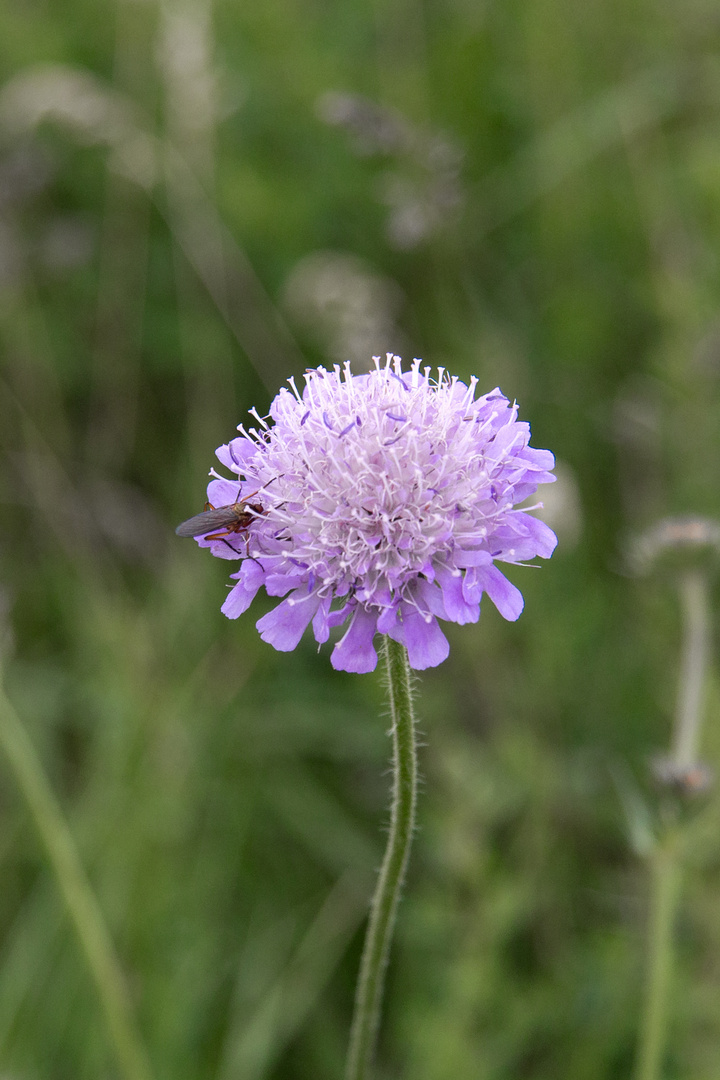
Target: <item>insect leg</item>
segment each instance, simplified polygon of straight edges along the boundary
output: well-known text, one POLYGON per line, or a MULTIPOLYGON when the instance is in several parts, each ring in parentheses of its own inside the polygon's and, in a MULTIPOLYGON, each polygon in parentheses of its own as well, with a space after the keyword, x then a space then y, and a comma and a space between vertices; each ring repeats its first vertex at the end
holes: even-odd
MULTIPOLYGON (((246 530, 237 530, 229 529, 224 532, 211 534, 210 534, 205 537, 206 540, 214 541, 215 540, 220 540, 225 543, 234 554, 240 556, 240 553, 232 546, 226 538, 230 535, 238 535, 241 531, 246 532, 246 530)), ((249 542, 249 536, 248 538, 248 544, 249 542)))

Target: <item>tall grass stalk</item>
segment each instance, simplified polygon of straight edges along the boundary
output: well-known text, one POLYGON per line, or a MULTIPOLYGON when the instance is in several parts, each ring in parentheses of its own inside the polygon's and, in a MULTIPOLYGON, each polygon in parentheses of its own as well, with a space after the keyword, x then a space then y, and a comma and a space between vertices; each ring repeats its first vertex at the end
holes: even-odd
POLYGON ((148 1058, 135 1023, 128 989, 106 924, 81 862, 74 840, 27 733, 17 713, 0 685, 0 741, 45 848, 66 906, 85 954, 121 1073, 125 1080, 151 1080, 152 1074, 148 1058))
POLYGON ((411 677, 406 648, 385 636, 383 648, 388 685, 393 741, 393 793, 391 819, 387 846, 372 903, 370 919, 365 941, 358 983, 346 1070, 346 1080, 366 1080, 371 1066, 379 1024, 385 974, 398 903, 405 875, 414 828, 417 791, 417 753, 411 677))
MULTIPOLYGON (((660 1080, 667 1041, 668 1005, 672 978, 673 934, 682 877, 683 843, 682 828, 674 813, 658 839, 651 854, 650 914, 648 932, 648 957, 644 1008, 640 1029, 635 1080, 660 1080)), ((682 576, 679 589, 683 618, 684 636, 675 724, 669 767, 678 780, 696 767, 702 716, 703 692, 710 648, 710 627, 707 580, 702 572, 693 569, 682 576)))

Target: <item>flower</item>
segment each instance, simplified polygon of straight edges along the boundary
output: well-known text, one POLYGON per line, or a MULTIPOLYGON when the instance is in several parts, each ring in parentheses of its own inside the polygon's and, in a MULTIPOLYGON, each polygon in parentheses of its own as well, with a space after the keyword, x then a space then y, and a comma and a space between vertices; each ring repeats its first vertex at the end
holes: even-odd
POLYGON ((250 410, 258 424, 216 451, 220 462, 240 478, 228 481, 212 470, 207 496, 214 507, 235 506, 235 523, 198 540, 220 558, 243 560, 222 610, 231 619, 246 611, 259 589, 284 599, 256 623, 263 639, 281 651, 294 650, 310 622, 318 644, 327 642, 331 628, 349 623, 330 656, 334 668, 354 672, 373 671, 378 659, 372 639, 378 631, 406 645, 411 667, 421 670, 442 663, 450 649, 437 619, 466 623, 479 619, 481 595, 486 592, 505 619, 516 620, 523 607, 522 595, 495 565, 549 557, 558 541, 548 526, 517 505, 554 479, 552 453, 529 447, 530 425, 517 420, 517 409, 498 389, 476 398, 476 378, 467 385, 439 368, 436 380, 418 359, 404 372, 400 358, 390 354, 367 374, 353 375, 349 366, 307 371, 301 393, 291 378, 273 401, 268 419, 250 410))

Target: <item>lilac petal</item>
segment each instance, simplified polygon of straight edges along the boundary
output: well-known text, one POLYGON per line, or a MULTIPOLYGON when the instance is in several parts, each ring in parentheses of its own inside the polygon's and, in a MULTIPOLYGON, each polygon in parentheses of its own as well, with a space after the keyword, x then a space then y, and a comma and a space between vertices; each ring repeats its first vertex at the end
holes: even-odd
POLYGON ((502 393, 499 387, 496 387, 486 394, 482 395, 477 399, 476 404, 478 408, 484 407, 489 402, 502 401, 507 405, 509 400, 502 393))
POLYGON ((492 556, 487 550, 464 549, 458 548, 453 553, 453 562, 459 568, 468 568, 472 566, 485 566, 492 564, 492 556))
POLYGON ((529 447, 525 447, 518 455, 533 471, 544 472, 548 473, 548 479, 542 482, 554 482, 557 478, 549 473, 555 466, 555 456, 551 451, 529 447))
POLYGON ((315 593, 298 599, 296 594, 294 594, 260 619, 256 624, 263 640, 270 644, 278 651, 292 651, 298 644, 306 628, 310 622, 320 602, 320 598, 315 593))
POLYGON ((209 547, 212 554, 216 557, 229 560, 236 560, 245 556, 246 546, 244 538, 232 534, 224 538, 208 541, 201 537, 195 538, 200 547, 209 547))
POLYGON ((444 567, 438 570, 438 581, 441 588, 445 609, 447 613, 446 618, 459 624, 463 624, 471 622, 477 622, 479 618, 479 603, 468 602, 463 595, 463 579, 459 573, 455 575, 444 567))
MULTIPOLYGON (((277 425, 286 420, 286 415, 292 416, 299 409, 299 403, 293 394, 283 386, 270 405, 270 415, 277 425)), ((303 396, 304 400, 306 398, 308 391, 306 386, 303 396)), ((303 406, 303 412, 307 410, 303 406)))
POLYGON ((264 575, 262 567, 252 560, 247 560, 239 572, 231 576, 238 579, 237 584, 233 587, 221 608, 222 613, 232 619, 236 618, 248 608, 262 584, 264 575))
POLYGON ((540 481, 535 477, 522 482, 515 482, 513 485, 513 500, 516 505, 528 499, 536 494, 540 481))
POLYGON ((388 634, 396 625, 398 621, 398 617, 397 606, 388 606, 383 609, 378 617, 377 624, 377 631, 383 634, 388 634))
POLYGON ((502 561, 514 563, 527 561, 537 556, 549 557, 557 544, 555 535, 544 522, 527 513, 514 513, 512 518, 498 526, 490 540, 494 555, 502 561))
POLYGON ((216 456, 224 466, 235 472, 246 473, 246 469, 259 452, 259 447, 253 440, 239 437, 219 447, 216 451, 216 456))
POLYGON ((530 536, 534 542, 537 555, 544 558, 549 558, 557 545, 557 538, 554 532, 541 520, 528 514, 523 514, 522 518, 530 536))
POLYGON ((377 624, 377 615, 361 607, 357 607, 349 627, 344 636, 336 645, 331 655, 331 663, 334 669, 357 673, 366 673, 374 670, 377 664, 377 654, 372 642, 377 624))
POLYGON ((472 604, 479 603, 481 599, 483 591, 483 586, 479 578, 481 571, 471 567, 464 576, 462 586, 463 592, 463 596, 466 602, 472 604))
POLYGON ((233 481, 222 479, 213 479, 208 483, 207 492, 208 501, 214 506, 219 508, 232 505, 238 500, 240 494, 241 486, 237 481, 233 481))
POLYGON ((328 596, 322 599, 313 618, 313 632, 316 641, 321 644, 328 640, 330 630, 329 615, 329 611, 332 597, 328 596))
POLYGON ((522 429, 527 426, 518 423, 505 426, 499 431, 486 450, 486 459, 492 462, 499 461, 504 457, 509 454, 512 449, 518 448, 517 444, 521 445, 528 435, 522 429))
POLYGON ((523 611, 524 601, 521 592, 494 566, 478 571, 478 579, 482 587, 494 604, 501 615, 509 621, 515 621, 523 611))
POLYGON ((409 664, 413 669, 420 670, 439 665, 446 659, 449 653, 449 643, 434 617, 428 622, 416 611, 404 609, 403 614, 403 622, 390 632, 389 636, 405 645, 407 649, 409 664))
POLYGON ((340 608, 330 612, 327 618, 328 626, 332 628, 343 624, 354 610, 356 605, 347 602, 340 608))
POLYGON ((423 606, 432 614, 438 617, 449 621, 451 618, 446 609, 442 590, 438 585, 422 580, 418 582, 416 592, 418 598, 423 606))
POLYGON ((281 596, 286 594, 292 589, 296 589, 302 585, 304 581, 307 582, 307 572, 297 572, 293 573, 282 573, 268 574, 265 583, 266 591, 269 596, 281 596))

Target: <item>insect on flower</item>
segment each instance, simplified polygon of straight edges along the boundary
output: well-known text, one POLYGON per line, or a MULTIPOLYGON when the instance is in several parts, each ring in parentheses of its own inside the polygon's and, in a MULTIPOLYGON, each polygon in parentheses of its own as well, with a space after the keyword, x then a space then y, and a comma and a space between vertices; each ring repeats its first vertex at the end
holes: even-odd
POLYGON ((265 509, 261 504, 248 502, 256 494, 257 490, 245 499, 237 499, 234 503, 217 508, 209 504, 205 511, 181 523, 175 530, 178 536, 189 538, 203 536, 209 540, 224 540, 228 536, 234 534, 247 534, 250 527, 257 518, 265 513, 265 509), (212 532, 217 529, 221 531, 212 532))

